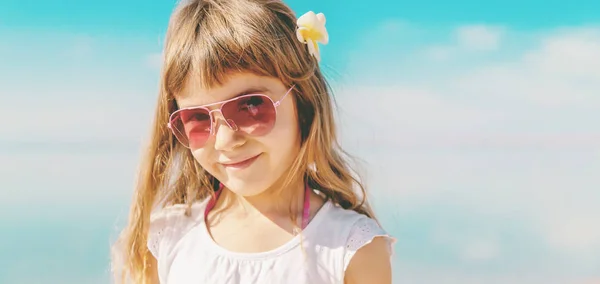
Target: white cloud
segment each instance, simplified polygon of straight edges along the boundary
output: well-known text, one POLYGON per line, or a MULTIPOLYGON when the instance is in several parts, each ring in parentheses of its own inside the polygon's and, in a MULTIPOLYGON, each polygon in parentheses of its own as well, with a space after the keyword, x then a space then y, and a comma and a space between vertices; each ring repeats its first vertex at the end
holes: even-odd
POLYGON ((32 147, 10 153, 0 153, 0 177, 2 177, 2 189, 0 193, 0 206, 4 210, 21 206, 32 201, 42 201, 49 204, 76 204, 88 200, 93 200, 99 204, 111 204, 120 203, 128 198, 133 189, 134 179, 136 172, 139 151, 137 145, 117 145, 101 148, 96 145, 81 145, 77 151, 71 144, 66 144, 62 150, 58 144, 43 148, 32 149, 32 147))
POLYGON ((520 56, 511 60, 480 67, 465 73, 456 80, 457 91, 476 99, 484 98, 490 101, 502 101, 512 104, 534 104, 538 106, 555 110, 566 109, 592 111, 600 109, 600 96, 597 95, 600 86, 600 31, 595 34, 587 32, 551 35, 541 41, 538 46, 526 51, 520 56))
MULTIPOLYGON (((598 212, 591 212, 584 214, 573 210, 569 217, 561 216, 556 216, 559 214, 554 214, 551 216, 558 219, 548 220, 550 218, 545 218, 548 233, 548 242, 553 246, 560 248, 566 252, 578 254, 583 253, 594 253, 587 250, 590 248, 600 248, 600 230, 598 212)), ((585 210, 591 211, 589 207, 585 210)))
POLYGON ((588 28, 590 29, 570 30, 562 31, 555 35, 550 36, 544 39, 539 49, 525 55, 526 62, 540 71, 548 75, 560 76, 566 79, 589 79, 600 80, 600 39, 600 28, 596 29, 588 28))
POLYGON ((481 110, 460 103, 456 103, 450 98, 440 96, 422 87, 410 88, 390 84, 390 86, 348 86, 348 88, 339 88, 342 92, 339 101, 339 109, 342 121, 352 120, 352 124, 346 125, 344 129, 354 132, 361 129, 360 125, 374 134, 385 133, 398 133, 388 131, 393 130, 404 132, 413 132, 438 133, 442 131, 462 132, 483 126, 493 120, 501 119, 500 114, 481 110))
MULTIPOLYGON (((380 60, 373 70, 352 70, 398 80, 395 86, 380 87, 366 80, 342 90, 338 102, 342 107, 343 132, 346 146, 368 162, 371 186, 377 201, 389 200, 395 195, 395 206, 413 217, 422 208, 443 204, 459 208, 480 220, 509 218, 523 222, 536 231, 538 240, 554 253, 568 257, 581 267, 592 267, 584 264, 599 260, 596 255, 600 250, 600 233, 596 224, 600 217, 597 201, 600 197, 600 161, 596 158, 600 150, 600 76, 600 29, 588 28, 560 30, 542 35, 531 33, 526 36, 539 39, 530 45, 519 41, 523 34, 517 34, 508 29, 479 26, 455 29, 459 41, 451 45, 435 42, 420 47, 420 61, 411 53, 394 61, 380 60), (455 58, 453 64, 420 66, 433 57, 445 60, 468 54, 469 50, 495 50, 495 57, 455 58), (387 71, 397 69, 394 77, 387 71)), ((467 242, 449 242, 456 256, 465 259, 492 259, 502 255, 501 247, 495 240, 501 236, 501 230, 482 236, 476 231, 457 234, 467 242)), ((574 268, 557 267, 556 280, 561 275, 570 282, 577 273, 574 268)), ((456 283, 509 283, 475 277, 469 282, 466 277, 456 283)), ((543 283, 549 278, 531 276, 543 283)), ((428 280, 414 283, 436 283, 428 280)), ((403 44, 395 41, 389 44, 399 45, 403 44)))
POLYGON ((426 57, 426 58, 430 59, 434 61, 442 61, 450 59, 453 55, 454 48, 453 50, 453 48, 449 46, 440 45, 438 46, 433 46, 426 48, 424 52, 423 53, 426 57))
POLYGON ((88 57, 93 56, 94 48, 94 38, 88 35, 80 35, 73 38, 70 44, 69 48, 65 49, 66 56, 71 58, 75 60, 79 60, 88 57))
POLYGON ((116 102, 112 103, 108 102, 98 103, 91 101, 75 101, 65 100, 64 104, 54 102, 32 105, 28 107, 0 107, 0 120, 10 122, 0 125, 0 140, 16 142, 31 142, 35 143, 87 141, 91 140, 116 141, 140 141, 147 133, 151 116, 148 110, 141 109, 148 104, 138 105, 123 105, 116 102))
MULTIPOLYGON (((51 35, 58 37, 55 42, 50 35, 41 35, 33 40, 31 35, 25 34, 17 38, 23 38, 23 42, 14 40, 9 42, 10 52, 0 54, 0 60, 9 67, 0 71, 0 121, 9 122, 0 124, 0 143, 20 141, 41 143, 62 141, 69 142, 94 139, 128 141, 133 140, 137 141, 147 132, 157 95, 156 80, 147 79, 148 75, 143 73, 148 68, 134 59, 128 59, 139 65, 117 60, 119 53, 107 55, 102 53, 118 44, 88 35, 80 36, 51 35), (46 46, 43 56, 31 47, 46 46), (28 60, 36 61, 35 68, 25 67, 28 60), (121 65, 117 66, 110 65, 111 60, 119 61, 121 65), (53 53, 57 56, 46 56, 53 53)), ((119 45, 130 46, 121 42, 119 45)), ((130 47, 137 45, 132 42, 130 47)))
POLYGON ((397 33, 404 29, 410 28, 410 23, 404 21, 394 20, 389 20, 385 21, 379 26, 378 31, 384 34, 387 33, 397 33))
POLYGON ((493 27, 485 25, 472 25, 468 26, 464 26, 457 28, 455 32, 457 40, 460 46, 468 50, 477 50, 490 51, 498 49, 500 46, 502 37, 503 29, 499 27, 493 27))
POLYGON ((463 256, 466 260, 473 261, 484 261, 488 260, 493 259, 499 254, 500 250, 498 243, 494 241, 488 240, 476 240, 471 242, 466 245, 463 252, 463 256))
POLYGON ((455 60, 459 62, 464 61, 469 61, 469 59, 497 51, 501 48, 505 34, 507 28, 500 26, 478 25, 466 25, 457 27, 450 32, 452 36, 448 42, 437 42, 430 45, 421 47, 418 53, 426 59, 436 62, 455 60))
POLYGON ((440 245, 453 248, 455 257, 463 261, 468 264, 474 264, 493 260, 497 258, 501 255, 502 251, 497 232, 494 232, 488 228, 470 228, 465 231, 459 232, 449 224, 439 224, 434 227, 429 237, 432 245, 440 245))
POLYGON ((118 202, 128 197, 131 190, 140 146, 149 132, 157 94, 155 87, 156 81, 148 78, 147 68, 133 56, 142 49, 136 39, 115 40, 94 36, 77 36, 61 34, 32 34, 26 32, 7 36, 3 42, 7 52, 0 54, 0 60, 10 68, 0 71, 0 143, 0 208, 7 210, 35 202, 49 204, 57 202, 64 205, 91 198, 105 202, 118 202), (128 48, 136 49, 128 60, 118 60, 122 54, 129 52, 128 48), (106 55, 108 51, 118 46, 117 52, 106 55), (38 46, 44 46, 44 52, 39 53, 38 46), (111 66, 110 62, 119 62, 118 66, 111 66))

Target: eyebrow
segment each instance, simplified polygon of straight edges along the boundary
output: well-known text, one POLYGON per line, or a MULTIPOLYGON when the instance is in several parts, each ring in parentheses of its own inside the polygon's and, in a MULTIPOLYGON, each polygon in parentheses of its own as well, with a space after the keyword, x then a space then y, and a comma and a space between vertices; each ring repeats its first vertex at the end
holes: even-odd
POLYGON ((237 92, 233 95, 219 101, 211 103, 207 103, 194 105, 190 106, 183 106, 179 105, 179 108, 186 108, 200 106, 206 106, 230 100, 244 95, 251 94, 261 94, 270 93, 268 88, 266 87, 261 87, 254 86, 246 88, 239 92, 237 92))
MULTIPOLYGON (((248 87, 239 92, 235 93, 235 94, 215 103, 217 103, 233 99, 244 95, 253 94, 261 94, 270 93, 268 88, 264 87, 248 87)), ((203 105, 207 105, 209 104, 205 104, 203 105)), ((214 103, 209 103, 212 104, 214 103)))
POLYGON ((231 99, 244 95, 249 94, 262 93, 269 92, 268 88, 264 87, 249 87, 240 92, 239 92, 235 95, 228 98, 229 99, 224 99, 227 100, 231 99))

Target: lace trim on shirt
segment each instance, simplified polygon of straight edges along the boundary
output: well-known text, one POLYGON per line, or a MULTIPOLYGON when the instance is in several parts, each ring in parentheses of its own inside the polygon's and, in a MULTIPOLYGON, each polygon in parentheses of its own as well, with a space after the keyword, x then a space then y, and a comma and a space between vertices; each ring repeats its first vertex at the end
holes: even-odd
POLYGON ((372 219, 368 218, 364 218, 359 221, 355 224, 351 230, 349 239, 346 244, 346 250, 344 258, 344 271, 346 271, 351 259, 356 253, 359 249, 372 242, 375 237, 384 237, 388 239, 388 248, 390 253, 390 257, 394 256, 393 255, 393 244, 395 243, 396 239, 391 236, 387 233, 372 219))
POLYGON ((158 258, 160 254, 160 247, 164 239, 172 241, 178 237, 173 235, 177 232, 182 232, 186 230, 186 225, 181 222, 190 223, 192 219, 185 216, 186 205, 178 205, 180 204, 165 208, 156 212, 151 215, 150 228, 148 233, 147 246, 149 250, 155 258, 158 258))
POLYGON ((155 258, 158 258, 159 253, 159 245, 162 239, 162 237, 164 232, 164 228, 162 228, 154 232, 150 232, 148 238, 148 247, 149 251, 153 254, 155 258))

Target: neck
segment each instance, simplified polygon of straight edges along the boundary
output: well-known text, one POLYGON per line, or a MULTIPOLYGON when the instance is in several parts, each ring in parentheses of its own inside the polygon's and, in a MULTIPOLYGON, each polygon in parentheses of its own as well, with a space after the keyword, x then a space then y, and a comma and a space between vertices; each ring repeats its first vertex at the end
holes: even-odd
POLYGON ((233 212, 245 215, 253 215, 258 213, 266 216, 281 215, 289 215, 291 206, 293 212, 300 214, 303 208, 305 186, 302 180, 291 184, 283 189, 281 183, 277 183, 261 193, 253 196, 241 196, 231 191, 225 187, 217 203, 217 207, 225 206, 233 212))

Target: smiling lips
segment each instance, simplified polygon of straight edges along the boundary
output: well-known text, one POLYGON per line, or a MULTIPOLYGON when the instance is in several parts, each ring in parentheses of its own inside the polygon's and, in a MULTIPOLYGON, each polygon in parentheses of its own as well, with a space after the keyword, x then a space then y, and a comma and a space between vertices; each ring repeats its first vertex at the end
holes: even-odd
POLYGON ((232 163, 221 163, 225 168, 234 169, 242 169, 246 168, 252 164, 261 154, 249 158, 238 162, 232 163))

